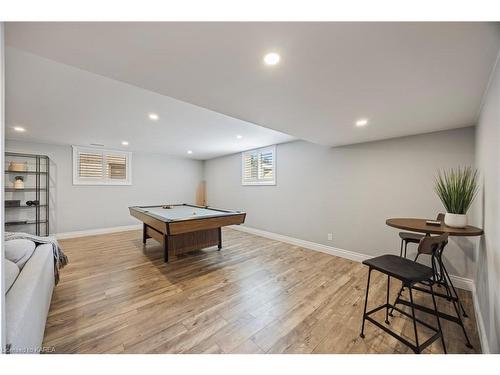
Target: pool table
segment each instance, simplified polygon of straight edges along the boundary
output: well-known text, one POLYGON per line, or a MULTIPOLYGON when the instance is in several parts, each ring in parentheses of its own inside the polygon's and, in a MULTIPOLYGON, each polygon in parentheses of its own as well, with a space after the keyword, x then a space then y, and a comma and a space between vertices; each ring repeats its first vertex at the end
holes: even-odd
POLYGON ((218 209, 206 206, 201 206, 186 204, 166 204, 168 205, 138 206, 129 207, 130 214, 143 222, 143 241, 144 245, 149 237, 158 241, 163 245, 164 261, 168 263, 169 252, 173 255, 178 255, 187 252, 217 245, 219 250, 222 248, 222 239, 221 228, 228 225, 243 224, 246 212, 218 209))

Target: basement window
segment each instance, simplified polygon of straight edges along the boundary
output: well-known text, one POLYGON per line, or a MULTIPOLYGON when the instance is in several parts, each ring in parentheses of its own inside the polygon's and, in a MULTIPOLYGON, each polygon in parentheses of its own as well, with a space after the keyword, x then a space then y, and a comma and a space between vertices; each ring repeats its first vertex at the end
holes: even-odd
POLYGON ((248 151, 242 153, 242 185, 276 185, 276 146, 262 148, 248 151))
POLYGON ((73 146, 73 185, 131 185, 131 153, 127 152, 111 150, 105 150, 98 148, 93 148, 77 146, 73 146))

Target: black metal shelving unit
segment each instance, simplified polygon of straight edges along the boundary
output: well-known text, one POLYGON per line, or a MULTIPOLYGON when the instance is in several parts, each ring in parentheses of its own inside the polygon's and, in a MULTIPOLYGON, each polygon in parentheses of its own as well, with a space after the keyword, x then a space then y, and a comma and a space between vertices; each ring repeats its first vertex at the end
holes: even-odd
POLYGON ((20 200, 19 205, 5 207, 5 231, 18 231, 31 233, 36 235, 45 236, 49 235, 49 212, 50 196, 49 192, 50 180, 50 159, 44 155, 5 152, 5 200, 20 200), (22 176, 24 180, 24 188, 15 188, 13 184, 16 176, 22 176), (10 170, 11 162, 25 166, 25 170, 10 170), (39 202, 37 204, 27 205, 31 201, 39 202))

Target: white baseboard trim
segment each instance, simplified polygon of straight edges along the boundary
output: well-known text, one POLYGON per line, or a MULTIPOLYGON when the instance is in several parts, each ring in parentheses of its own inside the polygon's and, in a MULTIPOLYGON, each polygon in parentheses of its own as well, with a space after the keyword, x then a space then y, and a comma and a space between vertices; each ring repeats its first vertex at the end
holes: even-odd
MULTIPOLYGON (((232 226, 230 227, 233 229, 271 239, 317 251, 344 258, 359 262, 371 258, 372 256, 326 245, 304 240, 299 239, 288 236, 262 230, 240 225, 232 226)), ((458 276, 450 275, 453 283, 456 287, 469 291, 474 291, 474 282, 470 279, 458 276)))
POLYGON ((59 233, 55 234, 56 239, 65 239, 90 236, 126 231, 142 229, 142 224, 133 224, 135 225, 120 226, 116 227, 102 228, 78 231, 59 233))
POLYGON ((450 275, 450 277, 454 286, 461 289, 469 291, 474 292, 475 287, 474 285, 474 281, 471 279, 466 278, 454 275, 450 275))
POLYGON ((370 256, 338 248, 309 241, 299 239, 275 233, 240 225, 233 226, 229 228, 240 231, 271 239, 297 246, 325 253, 359 262, 360 262, 371 257, 370 256))
POLYGON ((477 291, 474 283, 472 292, 473 302, 475 312, 475 316, 481 345, 482 353, 485 354, 491 354, 487 337, 482 314, 477 296, 477 291))

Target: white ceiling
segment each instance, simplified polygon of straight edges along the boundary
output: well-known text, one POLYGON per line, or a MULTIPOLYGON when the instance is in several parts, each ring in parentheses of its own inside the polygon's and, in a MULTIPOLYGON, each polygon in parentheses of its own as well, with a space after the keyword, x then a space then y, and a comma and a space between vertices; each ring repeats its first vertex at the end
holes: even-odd
POLYGON ((107 148, 162 153, 198 159, 207 159, 248 149, 289 141, 294 139, 282 133, 242 121, 187 103, 105 77, 91 73, 12 48, 6 48, 6 138, 60 144, 88 145, 93 143, 102 144, 107 148), (158 121, 150 121, 148 113, 157 113, 160 117, 158 121), (13 130, 13 126, 23 126, 27 131, 19 134, 13 130), (129 145, 125 147, 121 145, 121 141, 128 141, 129 145), (237 139, 236 135, 242 135, 243 139, 237 139), (187 150, 194 151, 190 156, 187 150))
MULTIPOLYGON (((237 118, 326 145, 340 145, 474 125, 484 91, 500 45, 500 27, 498 23, 8 23, 6 29, 7 44, 42 56, 141 87, 237 118), (283 59, 278 66, 269 67, 262 64, 262 56, 269 51, 278 51, 283 59), (369 126, 360 129, 353 126, 354 120, 366 116, 370 121, 369 126)), ((126 106, 137 105, 131 101, 126 106)))

